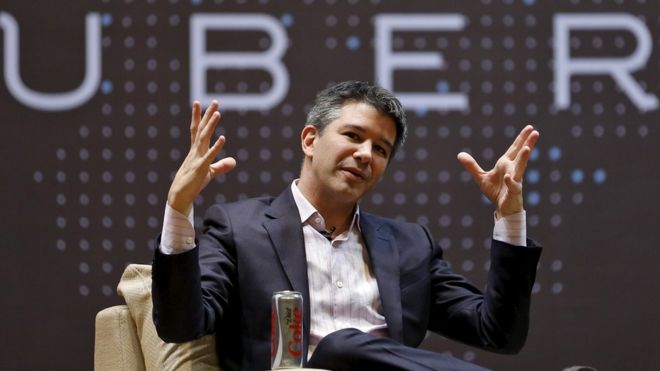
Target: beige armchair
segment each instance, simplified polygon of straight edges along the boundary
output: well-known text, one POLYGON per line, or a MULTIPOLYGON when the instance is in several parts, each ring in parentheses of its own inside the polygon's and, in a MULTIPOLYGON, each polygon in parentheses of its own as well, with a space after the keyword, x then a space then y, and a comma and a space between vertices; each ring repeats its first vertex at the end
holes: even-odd
MULTIPOLYGON (((217 355, 215 351, 215 335, 209 335, 193 341, 179 344, 165 343, 158 337, 152 318, 151 283, 151 265, 130 264, 126 268, 117 287, 118 294, 124 298, 126 305, 115 306, 101 310, 96 316, 95 335, 94 367, 96 371, 134 370, 139 371, 163 370, 196 371, 219 370, 217 355)), ((317 369, 299 368, 288 371, 317 369)))
POLYGON ((219 370, 215 348, 215 338, 212 334, 184 344, 169 344, 162 341, 157 334, 152 319, 151 282, 151 266, 132 264, 125 269, 117 289, 119 295, 123 297, 127 304, 106 308, 96 315, 94 365, 96 371, 113 370, 182 370, 186 371, 219 370))

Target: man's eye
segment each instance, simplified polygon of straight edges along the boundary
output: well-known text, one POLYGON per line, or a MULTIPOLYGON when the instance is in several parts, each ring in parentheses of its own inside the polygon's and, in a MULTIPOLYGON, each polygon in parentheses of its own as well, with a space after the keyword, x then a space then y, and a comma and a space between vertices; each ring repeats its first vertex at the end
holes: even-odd
POLYGON ((376 146, 375 148, 377 152, 381 154, 386 157, 387 157, 387 152, 384 148, 380 146, 376 146))
POLYGON ((356 133, 350 132, 348 132, 344 134, 346 136, 350 138, 355 140, 359 139, 359 137, 356 133))

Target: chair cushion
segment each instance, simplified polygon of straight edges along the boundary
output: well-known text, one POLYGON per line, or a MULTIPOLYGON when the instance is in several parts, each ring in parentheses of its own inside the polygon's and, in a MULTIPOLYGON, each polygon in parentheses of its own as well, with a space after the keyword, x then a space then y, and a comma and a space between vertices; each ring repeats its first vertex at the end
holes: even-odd
POLYGON ((186 371, 209 370, 219 370, 218 360, 215 348, 215 335, 208 335, 196 340, 181 344, 165 343, 158 337, 152 317, 151 282, 151 265, 129 264, 124 272, 117 289, 118 293, 124 297, 136 328, 138 338, 141 345, 146 370, 181 370, 186 371))

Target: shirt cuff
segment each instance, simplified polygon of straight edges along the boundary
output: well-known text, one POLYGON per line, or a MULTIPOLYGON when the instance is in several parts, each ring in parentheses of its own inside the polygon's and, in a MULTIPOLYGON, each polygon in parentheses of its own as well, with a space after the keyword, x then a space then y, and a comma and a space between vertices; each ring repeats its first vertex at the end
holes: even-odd
POLYGON ((165 213, 161 238, 161 242, 159 247, 162 253, 168 255, 178 254, 192 250, 195 246, 195 233, 193 220, 194 216, 194 211, 192 208, 188 215, 183 214, 166 204, 165 213))
POLYGON ((527 238, 526 233, 526 211, 524 210, 518 213, 498 218, 494 215, 494 221, 493 239, 516 246, 526 246, 526 242, 527 238))

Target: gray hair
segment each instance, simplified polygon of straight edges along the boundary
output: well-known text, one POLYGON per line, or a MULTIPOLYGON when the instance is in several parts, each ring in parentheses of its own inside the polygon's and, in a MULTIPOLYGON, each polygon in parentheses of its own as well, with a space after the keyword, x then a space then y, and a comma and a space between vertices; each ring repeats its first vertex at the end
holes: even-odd
POLYGON ((307 117, 307 124, 314 125, 321 134, 326 126, 341 116, 341 110, 344 104, 348 102, 360 102, 369 104, 380 112, 392 118, 396 126, 396 137, 393 150, 390 159, 392 159, 397 151, 403 144, 407 135, 407 121, 405 112, 399 100, 389 91, 381 87, 373 85, 368 82, 351 80, 342 82, 325 89, 317 94, 314 104, 307 117))

